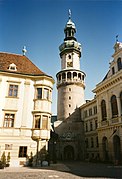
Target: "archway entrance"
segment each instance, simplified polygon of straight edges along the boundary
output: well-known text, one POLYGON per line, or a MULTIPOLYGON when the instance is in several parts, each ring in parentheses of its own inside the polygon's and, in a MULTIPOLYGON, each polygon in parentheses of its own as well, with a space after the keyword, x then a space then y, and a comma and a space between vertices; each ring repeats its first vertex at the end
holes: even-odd
POLYGON ((74 148, 71 146, 69 145, 65 147, 64 150, 64 160, 74 160, 74 148))
POLYGON ((107 137, 103 137, 102 141, 103 153, 103 159, 104 161, 108 161, 109 160, 108 151, 108 142, 107 137))
POLYGON ((116 135, 113 137, 113 142, 114 156, 115 162, 117 162, 117 163, 121 161, 121 150, 120 137, 116 135))

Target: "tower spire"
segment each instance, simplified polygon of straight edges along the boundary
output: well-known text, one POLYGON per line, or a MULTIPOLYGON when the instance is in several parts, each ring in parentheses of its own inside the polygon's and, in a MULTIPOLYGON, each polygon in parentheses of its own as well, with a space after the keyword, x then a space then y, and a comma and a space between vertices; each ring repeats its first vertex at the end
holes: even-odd
POLYGON ((70 20, 71 18, 71 12, 70 8, 68 12, 69 18, 70 20))

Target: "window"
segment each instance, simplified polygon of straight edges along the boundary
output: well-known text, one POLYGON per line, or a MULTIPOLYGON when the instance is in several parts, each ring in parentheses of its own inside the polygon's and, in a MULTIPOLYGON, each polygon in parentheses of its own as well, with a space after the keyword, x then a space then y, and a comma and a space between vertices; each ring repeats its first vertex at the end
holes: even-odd
POLYGON ((85 131, 88 132, 88 124, 86 123, 85 127, 86 127, 85 131))
POLYGON ((86 148, 89 148, 88 138, 86 138, 85 143, 86 148))
POLYGON ((69 91, 71 91, 71 88, 69 88, 69 91))
POLYGON ((112 69, 112 74, 115 74, 115 70, 113 66, 112 69))
POLYGON ((69 107, 71 107, 71 104, 69 104, 69 107))
POLYGON ((47 100, 49 99, 49 90, 46 88, 44 88, 44 93, 43 98, 47 100))
POLYGON ((102 100, 101 103, 101 108, 102 120, 103 121, 107 120, 107 115, 106 108, 106 104, 105 100, 102 100))
POLYGON ((67 75, 67 79, 71 79, 71 72, 68 72, 67 75))
POLYGON ((122 69, 122 67, 121 58, 118 58, 117 63, 118 67, 118 71, 122 69))
POLYGON ((26 157, 27 155, 27 146, 20 146, 19 149, 19 157, 26 157))
POLYGON ((37 99, 42 99, 42 88, 37 88, 37 99))
POLYGON ((94 114, 97 114, 97 106, 94 106, 93 110, 94 108, 94 114))
POLYGON ((5 150, 12 150, 12 144, 5 144, 5 150))
POLYGON ((93 115, 92 114, 92 108, 90 108, 89 111, 89 116, 93 115))
POLYGON ((10 84, 9 87, 9 91, 8 95, 13 97, 17 97, 18 93, 18 85, 14 85, 10 84))
POLYGON ((89 115, 87 115, 87 111, 88 110, 84 111, 84 116, 85 118, 89 115))
POLYGON ((69 96, 69 100, 71 100, 71 96, 69 96))
POLYGON ((94 130, 93 129, 93 125, 91 120, 90 125, 90 131, 94 130))
POLYGON ((41 129, 40 128, 41 116, 39 115, 35 115, 35 128, 41 129))
POLYGON ((95 129, 97 129, 98 125, 98 123, 96 119, 95 121, 95 129))
POLYGON ((118 115, 118 109, 117 104, 117 100, 115 95, 114 94, 111 98, 111 106, 112 114, 112 118, 115 117, 119 116, 118 115))
POLYGON ((42 116, 42 128, 43 130, 47 130, 48 128, 48 116, 42 116))
POLYGON ((18 70, 16 69, 16 65, 13 63, 9 65, 9 70, 14 71, 18 70))
POLYGON ((96 147, 99 147, 98 136, 96 138, 96 147))
POLYGON ((93 136, 92 138, 91 136, 91 148, 95 147, 94 146, 93 136))
POLYGON ((2 126, 7 127, 14 127, 14 122, 15 114, 12 114, 6 113, 4 117, 4 125, 2 126))
POLYGON ((121 111, 121 116, 122 114, 122 91, 120 94, 120 99, 121 111))

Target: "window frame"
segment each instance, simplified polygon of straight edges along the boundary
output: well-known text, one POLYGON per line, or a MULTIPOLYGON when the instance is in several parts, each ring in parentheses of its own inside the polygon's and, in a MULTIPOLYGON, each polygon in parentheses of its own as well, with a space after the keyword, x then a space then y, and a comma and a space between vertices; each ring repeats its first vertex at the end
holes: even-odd
POLYGON ((26 158, 27 156, 27 146, 19 146, 19 152, 18 157, 21 158, 26 158))
POLYGON ((18 89, 19 85, 15 84, 9 84, 8 94, 8 98, 9 97, 17 98, 18 96, 18 91, 19 87, 18 89))
POLYGON ((15 117, 15 113, 7 113, 7 111, 4 115, 4 119, 3 126, 5 128, 13 128, 14 127, 15 117), (13 117, 10 116, 14 115, 13 116, 13 117), (7 116, 9 117, 6 117, 7 116))

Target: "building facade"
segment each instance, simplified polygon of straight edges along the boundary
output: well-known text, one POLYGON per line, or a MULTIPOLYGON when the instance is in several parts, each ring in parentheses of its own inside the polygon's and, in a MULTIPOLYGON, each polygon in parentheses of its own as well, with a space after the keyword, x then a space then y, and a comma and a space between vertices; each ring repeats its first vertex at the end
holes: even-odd
POLYGON ((114 53, 112 56, 112 60, 110 64, 109 70, 103 81, 96 85, 96 87, 93 91, 96 95, 98 110, 98 128, 99 148, 100 156, 102 160, 106 161, 121 162, 122 162, 122 43, 121 43, 117 41, 114 46, 114 53))
POLYGON ((81 115, 84 122, 85 140, 85 154, 86 152, 85 158, 90 160, 92 159, 96 160, 94 159, 100 160, 106 162, 112 162, 116 164, 122 163, 122 43, 117 41, 114 46, 114 53, 112 56, 112 61, 108 64, 110 64, 108 73, 105 77, 100 83, 96 85, 96 87, 93 91, 95 94, 95 98, 92 100, 86 103, 80 107, 81 111, 81 115), (96 110, 96 114, 92 111, 96 110), (96 145, 95 143, 96 140, 96 145))
POLYGON ((47 75, 43 72, 30 61, 25 55, 21 55, 5 53, 0 53, 0 102, 0 157, 4 153, 7 158, 9 152, 10 158, 10 166, 17 166, 25 164, 27 160, 28 156, 33 155, 33 160, 34 164, 37 164, 40 157, 40 153, 46 151, 49 138, 50 138, 50 128, 51 112, 52 96, 52 92, 54 81, 52 77, 47 75))
POLYGON ((76 30, 75 24, 72 22, 71 18, 71 14, 69 14, 69 18, 64 29, 65 36, 64 41, 60 46, 59 48, 60 52, 61 66, 61 71, 58 72, 56 76, 57 78, 58 101, 57 106, 57 122, 55 122, 55 130, 58 135, 59 135, 59 139, 56 146, 57 148, 57 155, 58 159, 63 159, 65 160, 81 158, 83 157, 82 145, 83 139, 82 141, 83 136, 80 135, 83 127, 83 123, 80 119, 80 112, 79 108, 84 102, 85 77, 85 73, 84 72, 80 70, 81 45, 77 40, 75 36, 76 30))

